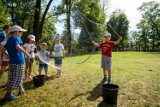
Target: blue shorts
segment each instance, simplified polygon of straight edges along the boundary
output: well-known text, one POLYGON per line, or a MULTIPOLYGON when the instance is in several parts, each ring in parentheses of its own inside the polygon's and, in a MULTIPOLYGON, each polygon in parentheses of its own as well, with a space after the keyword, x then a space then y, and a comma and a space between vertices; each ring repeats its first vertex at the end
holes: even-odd
POLYGON ((29 60, 25 58, 25 62, 28 63, 26 62, 34 62, 34 58, 30 58, 30 60, 28 61, 29 60))
POLYGON ((55 57, 55 66, 58 65, 62 65, 62 57, 55 57))
POLYGON ((39 64, 38 72, 39 71, 40 73, 43 69, 44 67, 44 69, 47 73, 48 69, 48 65, 46 64, 39 64))

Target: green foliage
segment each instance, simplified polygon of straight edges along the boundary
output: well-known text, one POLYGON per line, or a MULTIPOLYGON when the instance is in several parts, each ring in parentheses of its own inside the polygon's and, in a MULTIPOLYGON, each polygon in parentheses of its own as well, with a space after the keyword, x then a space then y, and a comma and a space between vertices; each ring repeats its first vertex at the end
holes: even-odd
POLYGON ((113 30, 114 29, 117 33, 118 34, 123 38, 123 40, 118 47, 120 46, 121 48, 128 47, 129 42, 128 39, 128 34, 129 22, 126 15, 123 11, 119 10, 115 10, 117 11, 114 11, 111 15, 109 20, 108 23, 110 26, 107 26, 107 30, 112 34, 112 40, 115 41, 119 38, 118 37, 113 30))
POLYGON ((4 25, 10 25, 11 23, 9 16, 10 18, 10 14, 8 14, 8 10, 3 4, 1 0, 0 2, 0 29, 2 29, 4 25))
POLYGON ((139 31, 138 32, 140 33, 137 33, 138 40, 136 40, 137 42, 135 43, 135 47, 137 47, 137 45, 139 49, 137 50, 150 51, 158 51, 160 47, 159 48, 160 41, 159 43, 160 39, 160 22, 159 24, 160 19, 160 15, 159 13, 160 9, 160 5, 159 3, 154 1, 149 1, 151 2, 144 2, 138 9, 141 13, 142 14, 142 18, 143 18, 137 26, 139 31), (139 47, 137 44, 140 43, 139 47), (151 46, 152 48, 152 49, 150 48, 151 46))

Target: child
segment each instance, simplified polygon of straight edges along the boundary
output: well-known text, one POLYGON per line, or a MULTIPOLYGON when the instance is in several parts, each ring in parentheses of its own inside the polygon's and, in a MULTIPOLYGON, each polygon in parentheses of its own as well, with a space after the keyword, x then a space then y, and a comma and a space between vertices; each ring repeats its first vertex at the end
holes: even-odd
MULTIPOLYGON (((41 75, 42 70, 44 67, 45 72, 45 76, 48 77, 48 64, 47 64, 49 60, 49 54, 47 50, 46 50, 48 47, 46 43, 44 42, 39 45, 40 47, 40 51, 38 51, 39 62, 39 66, 38 71, 39 71, 39 75, 41 75)), ((38 63, 37 62, 37 64, 38 64, 38 63)))
POLYGON ((1 67, 0 74, 0 78, 1 78, 5 70, 9 69, 7 68, 9 64, 9 59, 8 54, 7 56, 4 52, 3 54, 1 53, 2 49, 2 48, 6 43, 7 42, 6 39, 6 33, 8 33, 10 26, 8 25, 6 25, 4 26, 2 31, 0 31, 0 54, 3 56, 0 56, 0 61, 1 67))
POLYGON ((33 35, 29 35, 28 38, 29 39, 28 43, 26 43, 24 44, 24 48, 30 55, 30 59, 28 60, 26 59, 25 75, 25 79, 31 79, 32 78, 31 75, 32 68, 35 56, 34 53, 34 51, 36 47, 35 42, 35 36, 33 35))
MULTIPOLYGON (((7 54, 7 51, 5 51, 6 53, 2 53, 1 55, 3 56, 0 57, 1 63, 0 78, 1 78, 4 72, 7 68, 9 65, 9 56, 7 54)), ((0 43, 2 44, 0 45, 4 46, 5 45, 7 41, 4 41, 0 43)))
POLYGON ((64 47, 62 43, 61 44, 61 39, 59 36, 55 38, 55 44, 54 49, 55 53, 54 54, 55 62, 55 66, 59 68, 58 70, 57 68, 57 76, 60 77, 61 77, 61 72, 62 60, 62 56, 64 59, 65 56, 64 51, 64 47))
POLYGON ((25 60, 24 55, 25 54, 29 60, 30 55, 29 57, 29 55, 22 47, 23 43, 21 39, 22 33, 26 31, 27 30, 23 29, 19 26, 16 25, 11 27, 10 32, 11 36, 5 45, 2 52, 4 52, 6 49, 8 53, 10 58, 10 75, 9 82, 7 86, 7 92, 4 98, 6 100, 14 100, 18 98, 19 97, 14 95, 13 96, 12 91, 15 89, 19 88, 19 93, 18 95, 24 94, 25 93, 22 83, 23 74, 24 70, 24 64, 25 60))
POLYGON ((112 50, 113 46, 118 44, 122 39, 120 36, 119 38, 116 42, 112 41, 110 41, 111 39, 111 34, 109 33, 105 33, 107 34, 104 34, 105 41, 98 44, 94 42, 96 41, 91 41, 94 45, 100 47, 102 50, 102 59, 101 66, 103 70, 104 77, 102 81, 103 84, 106 80, 107 82, 107 74, 106 69, 108 72, 108 83, 111 83, 111 69, 112 59, 111 61, 112 55, 112 50))

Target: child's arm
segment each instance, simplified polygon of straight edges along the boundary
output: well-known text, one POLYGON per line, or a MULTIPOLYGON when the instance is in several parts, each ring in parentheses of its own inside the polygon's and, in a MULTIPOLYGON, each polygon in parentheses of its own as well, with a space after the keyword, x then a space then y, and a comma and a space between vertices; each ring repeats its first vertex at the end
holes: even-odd
POLYGON ((115 45, 119 44, 119 43, 122 39, 122 37, 118 37, 120 38, 115 42, 115 45))
POLYGON ((96 46, 99 47, 99 44, 92 40, 91 39, 91 43, 96 46))
POLYGON ((0 52, 0 64, 2 64, 2 54, 5 54, 9 57, 7 53, 6 54, 6 50, 2 45, 0 52))
POLYGON ((21 48, 19 44, 16 44, 16 49, 24 53, 27 57, 28 60, 30 57, 30 56, 22 47, 21 48))
POLYGON ((63 53, 63 59, 65 56, 65 52, 64 48, 62 49, 63 53))

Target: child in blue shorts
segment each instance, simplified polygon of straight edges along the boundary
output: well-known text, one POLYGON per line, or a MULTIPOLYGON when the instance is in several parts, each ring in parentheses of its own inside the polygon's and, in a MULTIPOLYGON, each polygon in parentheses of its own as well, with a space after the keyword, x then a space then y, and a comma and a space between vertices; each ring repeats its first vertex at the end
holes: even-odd
POLYGON ((47 64, 49 60, 49 53, 46 49, 48 48, 47 44, 44 42, 40 44, 39 43, 40 51, 38 51, 39 62, 37 64, 39 63, 39 69, 38 67, 39 75, 41 75, 41 73, 44 67, 45 72, 45 76, 48 77, 48 64, 47 64))

